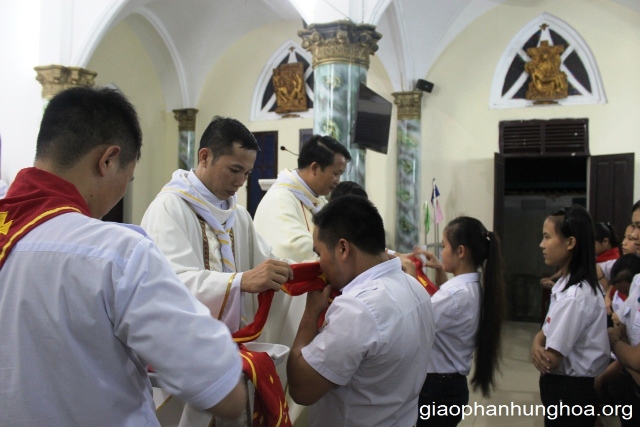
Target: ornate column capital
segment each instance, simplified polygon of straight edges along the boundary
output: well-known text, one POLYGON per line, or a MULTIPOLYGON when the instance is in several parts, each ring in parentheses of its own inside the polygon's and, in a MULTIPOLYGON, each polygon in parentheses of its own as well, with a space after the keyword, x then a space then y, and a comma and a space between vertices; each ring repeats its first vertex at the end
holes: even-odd
POLYGON ((95 84, 94 80, 98 73, 79 67, 67 67, 60 65, 49 65, 47 66, 38 66, 33 68, 37 73, 36 80, 40 82, 42 86, 42 97, 48 101, 59 92, 70 87, 86 85, 91 87, 95 84))
POLYGON ((398 107, 398 111, 397 116, 398 120, 407 119, 421 119, 421 107, 422 91, 413 90, 415 91, 401 92, 395 92, 391 94, 394 96, 394 102, 398 107))
POLYGON ((174 118, 179 122, 179 131, 195 131, 196 121, 196 116, 199 110, 192 108, 187 108, 181 109, 172 110, 174 114, 174 118))
POLYGON ((313 59, 312 64, 314 68, 319 65, 327 63, 344 63, 357 64, 369 69, 370 58, 378 49, 377 41, 381 38, 381 34, 375 31, 376 26, 368 24, 355 24, 349 21, 336 21, 331 23, 311 24, 305 29, 298 31, 298 36, 302 37, 302 47, 311 52, 313 59))

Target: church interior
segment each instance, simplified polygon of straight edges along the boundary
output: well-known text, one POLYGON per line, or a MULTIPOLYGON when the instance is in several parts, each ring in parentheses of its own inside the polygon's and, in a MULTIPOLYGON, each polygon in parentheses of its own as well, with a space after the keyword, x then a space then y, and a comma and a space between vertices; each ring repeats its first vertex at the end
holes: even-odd
MULTIPOLYGON (((473 394, 471 400, 486 403, 539 403, 537 372, 528 359, 531 340, 544 316, 544 296, 538 281, 547 272, 538 246, 543 218, 556 208, 576 203, 588 206, 596 221, 611 221, 619 231, 626 228, 632 203, 640 198, 640 173, 634 171, 634 156, 640 143, 640 94, 640 1, 634 0, 74 0, 3 0, 0 4, 0 53, 4 59, 0 72, 0 178, 9 185, 19 170, 32 165, 43 106, 55 88, 86 82, 117 88, 129 98, 138 111, 143 132, 142 158, 117 214, 122 221, 139 225, 145 210, 176 168, 193 168, 199 137, 215 115, 237 118, 255 134, 263 149, 253 175, 238 193, 238 202, 250 208, 262 195, 258 180, 274 178, 284 168, 294 169, 301 142, 312 133, 330 134, 358 153, 344 178, 362 183, 384 220, 388 246, 407 251, 415 244, 434 248, 446 221, 467 214, 494 228, 503 239, 508 278, 509 318, 498 390, 489 401, 473 394), (380 132, 389 136, 381 149, 358 148, 358 89, 365 86, 392 111, 380 132), (444 223, 424 225, 425 203, 429 204, 436 184, 444 223), (285 90, 296 90, 300 105, 283 110, 279 96, 285 90), (278 71, 295 68, 298 81, 293 89, 278 81, 278 71)), ((462 426, 542 425, 542 418, 473 417, 463 421, 462 426)))

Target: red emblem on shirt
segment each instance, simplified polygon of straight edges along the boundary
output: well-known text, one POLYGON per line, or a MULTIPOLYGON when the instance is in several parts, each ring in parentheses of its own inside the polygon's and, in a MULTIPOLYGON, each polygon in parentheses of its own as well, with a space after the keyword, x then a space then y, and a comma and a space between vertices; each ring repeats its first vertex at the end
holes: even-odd
POLYGON ((546 323, 550 323, 551 321, 550 317, 547 317, 546 319, 546 323))

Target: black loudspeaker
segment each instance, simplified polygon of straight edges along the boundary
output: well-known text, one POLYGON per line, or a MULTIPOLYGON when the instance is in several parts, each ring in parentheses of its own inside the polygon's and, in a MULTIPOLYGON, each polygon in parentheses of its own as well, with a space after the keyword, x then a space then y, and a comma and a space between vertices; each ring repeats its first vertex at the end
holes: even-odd
POLYGON ((431 93, 434 87, 434 83, 422 79, 418 79, 416 83, 416 87, 414 88, 431 93))

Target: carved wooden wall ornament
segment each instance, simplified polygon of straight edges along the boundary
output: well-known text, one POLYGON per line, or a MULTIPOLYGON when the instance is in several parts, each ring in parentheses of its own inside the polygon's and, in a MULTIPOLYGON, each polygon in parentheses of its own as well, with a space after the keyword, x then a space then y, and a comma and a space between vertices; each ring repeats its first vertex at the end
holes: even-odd
POLYGON ((273 75, 272 79, 275 91, 277 104, 276 113, 281 114, 304 111, 308 110, 305 87, 304 68, 301 62, 283 64, 273 70, 273 75))
POLYGON ((554 100, 567 98, 568 94, 568 83, 566 73, 560 71, 560 66, 562 62, 561 55, 564 50, 564 46, 560 45, 550 46, 547 40, 541 41, 540 47, 530 48, 527 49, 527 54, 531 57, 531 61, 525 64, 525 71, 530 74, 531 78, 528 89, 525 95, 526 99, 538 101, 536 103, 553 103, 554 100))

